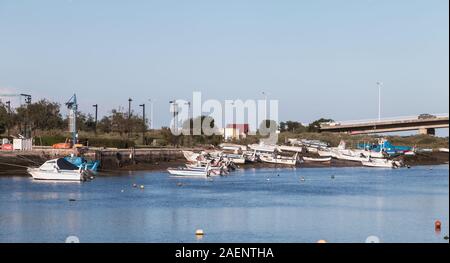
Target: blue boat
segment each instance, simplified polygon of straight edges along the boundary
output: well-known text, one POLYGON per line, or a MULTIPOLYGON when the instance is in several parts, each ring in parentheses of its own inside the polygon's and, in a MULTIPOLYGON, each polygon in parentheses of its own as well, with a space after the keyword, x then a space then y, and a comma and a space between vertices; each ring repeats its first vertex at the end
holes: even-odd
POLYGON ((413 147, 407 146, 397 146, 393 145, 387 140, 380 140, 382 141, 377 144, 371 144, 361 143, 357 145, 358 150, 359 149, 363 149, 372 151, 377 152, 383 151, 384 152, 391 156, 394 155, 402 154, 406 152, 414 150, 413 149, 413 147))
POLYGON ((79 168, 83 168, 90 171, 96 172, 100 164, 100 161, 89 161, 82 157, 72 156, 68 156, 63 158, 79 168))

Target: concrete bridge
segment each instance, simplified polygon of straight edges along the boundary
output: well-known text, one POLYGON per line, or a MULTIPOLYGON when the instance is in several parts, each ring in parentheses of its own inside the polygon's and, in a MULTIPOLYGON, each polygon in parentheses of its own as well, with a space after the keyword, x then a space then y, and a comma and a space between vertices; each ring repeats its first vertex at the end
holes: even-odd
POLYGON ((371 120, 345 121, 321 124, 320 132, 343 132, 353 134, 361 134, 380 133, 404 131, 418 130, 420 134, 427 134, 434 135, 437 128, 449 128, 449 114, 431 114, 433 115, 421 116, 416 116, 400 117, 371 120))

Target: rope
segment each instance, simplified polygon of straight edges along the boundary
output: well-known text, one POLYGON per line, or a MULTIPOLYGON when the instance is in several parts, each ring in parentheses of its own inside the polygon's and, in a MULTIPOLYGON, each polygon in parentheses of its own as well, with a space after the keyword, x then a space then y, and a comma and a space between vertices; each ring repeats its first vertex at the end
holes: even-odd
POLYGON ((28 168, 28 166, 19 165, 15 164, 6 163, 0 162, 0 164, 5 165, 14 166, 15 167, 28 168))
POLYGON ((16 156, 19 157, 25 160, 35 164, 38 165, 40 164, 30 159, 25 157, 26 156, 18 155, 16 156))

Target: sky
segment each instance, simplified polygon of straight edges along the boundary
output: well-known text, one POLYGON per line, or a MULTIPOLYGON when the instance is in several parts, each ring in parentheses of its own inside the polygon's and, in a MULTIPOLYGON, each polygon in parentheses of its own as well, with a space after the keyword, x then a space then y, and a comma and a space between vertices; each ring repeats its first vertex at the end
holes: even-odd
POLYGON ((378 94, 377 81, 382 81, 382 117, 409 116, 425 113, 449 113, 449 0, 315 0, 293 1, 246 0, 211 1, 203 0, 180 1, 168 0, 162 1, 26 0, 0 0, 0 93, 30 93, 34 101, 44 98, 64 103, 76 92, 82 112, 93 113, 92 104, 98 104, 100 116, 106 114, 113 108, 128 107, 128 97, 132 98, 133 111, 140 112, 139 104, 154 101, 154 127, 167 126, 170 119, 169 100, 176 99, 192 100, 192 91, 201 91, 204 99, 264 99, 263 91, 268 98, 279 100, 279 120, 293 120, 307 123, 322 117, 338 120, 372 119, 378 117, 378 94))

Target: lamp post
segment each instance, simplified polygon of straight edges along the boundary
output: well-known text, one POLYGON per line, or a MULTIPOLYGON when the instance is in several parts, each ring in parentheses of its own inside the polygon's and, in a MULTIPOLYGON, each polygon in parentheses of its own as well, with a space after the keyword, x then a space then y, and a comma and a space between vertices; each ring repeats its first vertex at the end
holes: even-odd
POLYGON ((176 131, 177 126, 176 117, 177 116, 176 111, 177 108, 175 107, 177 107, 176 100, 172 100, 168 102, 171 104, 172 104, 173 108, 173 131, 176 131))
POLYGON ((10 101, 6 101, 6 103, 8 111, 8 120, 7 124, 8 122, 7 129, 7 134, 8 138, 10 136, 10 132, 11 118, 11 103, 10 101))
POLYGON ((95 105, 91 105, 95 108, 95 120, 94 129, 95 135, 97 135, 97 131, 98 115, 98 104, 93 104, 95 105))
POLYGON ((131 116, 131 104, 132 100, 130 97, 128 100, 128 117, 127 115, 128 119, 127 124, 128 128, 127 126, 128 130, 128 137, 130 137, 131 133, 131 126, 130 122, 131 116))
POLYGON ((142 134, 142 141, 144 145, 145 143, 145 137, 146 125, 145 110, 145 104, 144 103, 139 105, 141 108, 142 106, 143 112, 143 119, 142 134))

